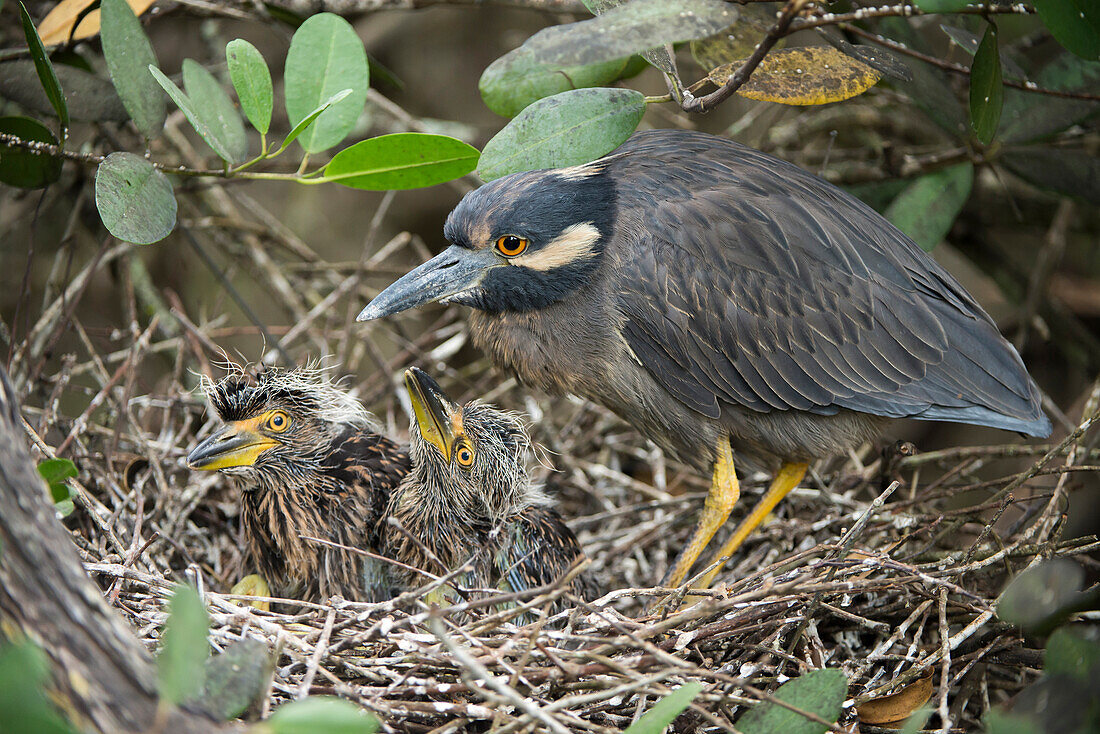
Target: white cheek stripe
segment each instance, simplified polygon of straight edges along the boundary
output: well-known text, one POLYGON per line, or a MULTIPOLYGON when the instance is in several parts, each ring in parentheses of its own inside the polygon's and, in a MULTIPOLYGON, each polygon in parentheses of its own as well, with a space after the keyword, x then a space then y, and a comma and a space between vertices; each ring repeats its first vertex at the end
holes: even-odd
POLYGON ((543 247, 529 255, 523 255, 509 260, 513 264, 537 270, 544 271, 568 265, 577 261, 594 257, 595 253, 593 247, 600 238, 600 233, 592 221, 572 225, 543 247))

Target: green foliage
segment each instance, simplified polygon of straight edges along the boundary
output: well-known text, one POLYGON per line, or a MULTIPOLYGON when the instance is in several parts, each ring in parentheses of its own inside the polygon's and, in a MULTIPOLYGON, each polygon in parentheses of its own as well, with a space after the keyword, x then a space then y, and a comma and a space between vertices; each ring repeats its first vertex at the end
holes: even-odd
POLYGON ((156 81, 181 110, 192 126, 209 146, 227 163, 232 163, 237 160, 228 147, 228 142, 219 136, 220 130, 216 131, 208 125, 209 114, 209 108, 196 103, 161 71, 154 66, 149 66, 149 72, 156 81))
POLYGON ((168 178, 142 157, 126 152, 116 152, 109 155, 98 167, 95 188, 97 209, 105 226, 110 233, 121 240, 137 244, 150 244, 166 237, 175 226, 177 206, 168 178))
POLYGON ((1095 205, 1100 205, 1100 160, 1093 156, 1083 155, 1078 151, 1055 148, 1035 147, 1010 150, 1000 160, 1006 168, 1024 180, 1042 189, 1079 198, 1095 205))
POLYGON ((623 734, 661 734, 683 712, 687 709, 698 694, 702 691, 703 687, 700 683, 692 681, 685 684, 670 693, 659 701, 633 724, 625 730, 623 734))
POLYGON ((615 149, 634 132, 645 110, 644 96, 637 91, 625 89, 593 88, 569 91, 541 100, 527 108, 486 144, 478 168, 479 175, 487 181, 518 171, 560 167, 581 164, 595 159, 615 149))
POLYGON ((922 11, 926 13, 949 13, 958 12, 970 5, 969 0, 915 0, 915 5, 922 11))
POLYGON ((1079 565, 1066 559, 1053 559, 1026 570, 1013 579, 998 599, 996 608, 997 614, 1002 620, 1019 626, 1029 633, 1040 635, 1047 634, 1067 618, 1070 613, 1079 609, 1088 598, 1079 591, 1084 580, 1084 573, 1079 565))
POLYGON ((193 587, 182 585, 174 591, 169 604, 169 616, 164 629, 162 647, 157 658, 158 678, 158 691, 162 704, 179 704, 194 697, 202 690, 204 682, 204 666, 209 656, 207 637, 209 622, 208 614, 197 592, 193 587))
MULTIPOLYGON (((1005 90, 1005 101, 1000 138, 1007 142, 1027 142, 1043 139, 1084 121, 1100 112, 1100 105, 1089 101, 1054 97, 1029 93, 1010 88, 1005 90)), ((1034 77, 1034 82, 1043 88, 1071 92, 1088 92, 1100 87, 1100 63, 1084 61, 1068 53, 1063 53, 1048 64, 1034 77)))
POLYGON ((247 153, 247 141, 244 127, 241 118, 229 97, 212 74, 202 66, 191 59, 184 59, 182 66, 182 74, 186 93, 196 106, 198 114, 205 126, 229 155, 225 162, 231 163, 243 161, 247 153))
POLYGON ((282 154, 319 116, 331 107, 342 100, 351 95, 353 90, 349 89, 343 89, 333 95, 308 114, 299 122, 294 126, 274 155, 282 154))
POLYGON ((970 85, 970 104, 971 126, 977 137, 984 144, 989 144, 992 140, 999 124, 1003 102, 1003 88, 1001 66, 998 45, 997 27, 992 23, 988 23, 985 32, 976 52, 971 70, 970 85))
POLYGON ((74 505, 68 485, 68 479, 74 478, 79 474, 75 465, 71 460, 62 458, 45 459, 37 464, 38 472, 48 484, 52 499, 59 514, 63 517, 67 516, 73 512, 74 505))
MULTIPOLYGON (((780 686, 774 694, 774 698, 808 713, 812 713, 828 722, 837 722, 847 690, 847 680, 843 672, 837 669, 820 669, 811 671, 780 686)), ((828 730, 828 726, 812 720, 772 701, 758 704, 745 713, 737 722, 736 727, 743 734, 823 734, 828 730)))
POLYGON ((201 691, 194 703, 219 718, 226 720, 242 715, 252 703, 266 693, 273 661, 266 645, 258 640, 247 638, 232 643, 222 652, 208 659, 205 665, 205 680, 201 691))
POLYGON ((261 727, 273 734, 372 734, 379 729, 378 721, 371 715, 347 701, 335 698, 319 696, 306 698, 286 704, 278 708, 261 727))
MULTIPOLYGON (((15 147, 0 144, 0 183, 23 188, 41 188, 57 180, 61 172, 61 160, 47 155, 15 147)), ((27 141, 36 141, 56 145, 58 141, 51 131, 41 123, 29 118, 12 116, 14 117, 0 117, 0 132, 11 134, 27 141)))
MULTIPOLYGON (((53 68, 61 86, 65 91, 66 108, 71 120, 99 122, 125 122, 129 116, 118 97, 111 82, 81 68, 58 64, 53 68)), ((5 62, 0 73, 0 96, 17 103, 30 113, 56 116, 56 112, 39 79, 34 63, 30 60, 5 62)))
POLYGON ((324 101, 340 90, 351 89, 351 94, 325 111, 297 140, 307 152, 314 153, 331 148, 345 138, 363 110, 369 85, 369 70, 365 49, 357 34, 347 21, 331 13, 321 13, 307 19, 294 34, 286 59, 284 75, 286 112, 292 125, 296 125, 303 120, 324 101))
POLYGON ((521 47, 492 62, 483 73, 479 82, 479 90, 486 106, 495 113, 507 117, 512 117, 537 100, 573 89, 602 86, 616 80, 626 68, 629 59, 617 59, 585 65, 571 66, 554 66, 541 63, 521 47))
POLYGON ((1100 5, 1093 0, 1036 0, 1035 5, 1041 19, 1061 45, 1076 55, 1091 61, 1100 60, 1100 5))
POLYGON ((20 14, 25 37, 40 81, 45 92, 60 121, 62 128, 67 128, 70 122, 69 114, 61 86, 52 64, 44 49, 42 42, 24 5, 20 2, 20 14))
POLYGON ((0 640, 0 720, 5 734, 75 734, 75 729, 61 717, 47 699, 46 688, 50 676, 49 663, 43 651, 36 645, 29 641, 13 643, 0 640))
POLYGON ((1047 675, 1065 675, 1086 682, 1100 678, 1100 629, 1094 626, 1090 627, 1060 627, 1048 638, 1044 671, 1047 675))
POLYGON ((440 135, 416 133, 399 133, 367 139, 340 151, 324 169, 324 180, 338 183, 354 188, 380 191, 419 188, 439 184, 467 174, 476 167, 480 155, 476 148, 456 139, 440 135))
POLYGON ((101 34, 104 57, 112 80, 123 104, 140 132, 148 138, 154 138, 161 132, 166 116, 166 104, 158 88, 158 83, 149 73, 149 66, 157 67, 156 56, 138 20, 125 0, 101 0, 101 34))
POLYGON ((268 134, 273 108, 273 84, 268 66, 259 51, 250 43, 242 39, 235 39, 226 45, 226 55, 229 74, 243 111, 250 123, 263 135, 268 134))
POLYGON ((944 238, 969 196, 973 182, 973 166, 969 163, 963 163, 917 178, 898 195, 886 210, 885 217, 926 251, 930 251, 944 238))

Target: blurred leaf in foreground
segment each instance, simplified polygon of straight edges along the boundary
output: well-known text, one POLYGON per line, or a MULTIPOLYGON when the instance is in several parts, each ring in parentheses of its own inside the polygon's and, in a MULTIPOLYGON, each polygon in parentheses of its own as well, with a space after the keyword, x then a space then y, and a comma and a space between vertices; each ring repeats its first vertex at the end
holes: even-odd
POLYGON ((703 687, 700 683, 692 681, 685 684, 674 690, 656 703, 634 723, 625 730, 623 734, 661 734, 680 714, 686 710, 697 695, 702 691, 703 687))
POLYGON ((372 734, 380 728, 377 719, 367 712, 347 701, 330 697, 316 696, 281 705, 259 728, 272 734, 372 734))
POLYGON ((30 641, 9 642, 0 638, 0 721, 4 734, 72 734, 75 730, 56 711, 47 698, 46 693, 50 672, 48 660, 42 650, 30 641))
POLYGON ((55 507, 61 518, 73 513, 74 506, 67 480, 76 477, 78 473, 76 466, 71 460, 62 458, 42 460, 37 466, 38 472, 48 484, 55 507))
POLYGON ((205 681, 201 692, 194 700, 196 704, 205 710, 225 720, 232 719, 244 713, 250 705, 266 692, 273 662, 266 644, 255 639, 247 638, 232 643, 222 652, 208 659, 205 665, 205 681))
POLYGON ((204 666, 209 656, 209 645, 207 641, 209 617, 198 593, 192 586, 180 585, 172 595, 169 605, 169 616, 164 629, 162 647, 157 657, 158 679, 158 690, 162 703, 179 704, 194 697, 201 691, 204 684, 204 666))
POLYGON ((1042 189, 1079 198, 1100 207, 1100 159, 1083 151, 1055 148, 1033 147, 1007 150, 999 160, 1005 167, 1024 180, 1042 189))
POLYGON ((1100 602, 1100 589, 1094 588, 1088 592, 1080 592, 1084 579, 1084 571, 1079 565, 1067 559, 1056 558, 1042 563, 1026 570, 1013 579, 998 599, 996 606, 997 615, 1003 620, 1019 626, 1030 634, 1041 635, 1047 634, 1064 621, 1072 613, 1096 607, 1100 602))
MULTIPOLYGON (((774 698, 802 711, 812 714, 827 722, 835 722, 839 719, 847 690, 847 680, 843 672, 838 669, 820 669, 811 671, 797 678, 784 683, 774 692, 774 698)), ((736 728, 743 734, 824 734, 830 727, 771 701, 765 701, 754 706, 737 721, 736 728)))
POLYGON ((1093 0, 1035 0, 1035 6, 1041 19, 1061 45, 1076 55, 1091 61, 1100 60, 1100 4, 1093 0))
POLYGON ((919 177, 897 196, 887 209, 884 216, 926 251, 931 251, 947 234, 970 194, 973 182, 973 166, 969 163, 963 163, 919 177))

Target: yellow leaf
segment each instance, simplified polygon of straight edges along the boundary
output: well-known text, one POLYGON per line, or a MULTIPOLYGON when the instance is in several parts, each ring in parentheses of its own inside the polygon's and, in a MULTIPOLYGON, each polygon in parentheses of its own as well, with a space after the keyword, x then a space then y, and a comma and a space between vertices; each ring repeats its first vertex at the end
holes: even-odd
MULTIPOLYGON (((82 11, 91 4, 94 0, 63 0, 51 10, 38 26, 38 31, 44 45, 49 46, 67 42, 75 22, 82 11)), ((97 9, 84 16, 72 38, 77 41, 98 34, 100 29, 100 11, 97 9)), ((135 15, 140 16, 152 5, 155 0, 127 0, 135 15)))
MULTIPOLYGON (((779 50, 769 53, 737 93, 751 99, 793 105, 817 105, 840 101, 856 96, 873 86, 882 76, 880 72, 832 47, 816 46, 779 50)), ((707 75, 714 84, 723 85, 743 62, 735 62, 714 69, 707 75)))
POLYGON ((931 668, 925 675, 893 694, 873 699, 857 707, 857 711, 860 721, 867 724, 884 725, 896 724, 900 726, 906 719, 929 700, 933 691, 931 668))
MULTIPOLYGON (((233 586, 230 593, 235 595, 265 597, 271 596, 269 587, 265 579, 261 576, 257 574, 250 574, 244 577, 233 586)), ((261 611, 270 611, 270 605, 269 601, 258 600, 247 602, 247 604, 261 611)))

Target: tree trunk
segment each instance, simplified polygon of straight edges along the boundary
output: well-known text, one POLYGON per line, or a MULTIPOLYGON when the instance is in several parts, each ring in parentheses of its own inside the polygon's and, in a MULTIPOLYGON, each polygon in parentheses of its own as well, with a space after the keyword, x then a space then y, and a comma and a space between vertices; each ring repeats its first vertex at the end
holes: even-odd
MULTIPOLYGON (((45 485, 25 444, 16 395, 5 372, 0 367, 0 629, 10 635, 11 624, 41 646, 51 661, 54 681, 62 699, 62 707, 79 728, 102 732, 144 732, 152 730, 157 709, 156 672, 152 659, 126 623, 104 600, 100 591, 86 575, 67 531, 56 519, 45 485)), ((216 723, 200 715, 177 709, 163 723, 165 732, 182 733, 238 730, 239 726, 216 723)))

